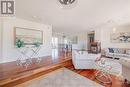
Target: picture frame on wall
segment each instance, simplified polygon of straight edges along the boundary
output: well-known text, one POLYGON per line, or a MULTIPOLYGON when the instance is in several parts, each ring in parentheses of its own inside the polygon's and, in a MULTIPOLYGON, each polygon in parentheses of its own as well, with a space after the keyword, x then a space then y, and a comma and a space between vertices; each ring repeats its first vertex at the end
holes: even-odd
POLYGON ((21 41, 25 44, 23 45, 34 45, 35 43, 39 43, 41 46, 43 43, 43 31, 34 29, 24 28, 19 27, 15 27, 14 30, 14 43, 16 44, 17 41, 21 41))
POLYGON ((130 43, 130 32, 122 32, 118 33, 111 33, 111 42, 114 43, 130 43))

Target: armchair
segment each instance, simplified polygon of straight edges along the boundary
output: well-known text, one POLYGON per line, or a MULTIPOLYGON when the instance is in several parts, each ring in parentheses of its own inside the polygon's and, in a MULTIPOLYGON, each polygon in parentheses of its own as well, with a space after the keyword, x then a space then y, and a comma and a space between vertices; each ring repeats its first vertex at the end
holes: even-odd
POLYGON ((95 61, 102 56, 100 55, 102 54, 88 54, 88 52, 84 51, 73 51, 72 54, 72 61, 75 68, 76 69, 95 69, 95 61))
POLYGON ((123 58, 119 60, 120 64, 122 64, 122 74, 124 78, 125 79, 130 82, 130 59, 128 58, 123 58))

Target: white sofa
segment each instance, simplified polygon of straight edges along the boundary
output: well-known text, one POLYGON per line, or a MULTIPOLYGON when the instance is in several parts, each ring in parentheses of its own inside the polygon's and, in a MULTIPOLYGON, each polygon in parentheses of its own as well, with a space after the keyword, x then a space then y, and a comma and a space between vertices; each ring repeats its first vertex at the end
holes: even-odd
POLYGON ((105 56, 115 58, 125 58, 123 57, 127 58, 130 58, 130 49, 116 48, 106 48, 105 51, 105 56))
POLYGON ((72 61, 75 68, 76 69, 95 69, 95 63, 96 59, 101 57, 101 54, 88 54, 88 52, 84 51, 73 51, 72 54, 72 61))
POLYGON ((126 78, 130 83, 130 59, 126 58, 123 58, 119 60, 120 64, 122 64, 122 74, 125 80, 126 78))

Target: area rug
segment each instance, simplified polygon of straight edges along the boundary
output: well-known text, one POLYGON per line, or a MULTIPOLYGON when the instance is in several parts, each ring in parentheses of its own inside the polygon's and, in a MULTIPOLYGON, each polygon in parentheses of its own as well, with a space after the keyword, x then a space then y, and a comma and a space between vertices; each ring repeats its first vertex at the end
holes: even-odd
POLYGON ((59 69, 48 74, 32 80, 24 83, 17 86, 15 87, 105 87, 101 85, 82 76, 66 68, 61 68, 63 69, 59 69))
POLYGON ((119 60, 115 59, 103 58, 101 59, 104 60, 105 60, 105 65, 111 66, 112 67, 110 71, 108 72, 113 75, 120 76, 122 75, 122 67, 120 63, 119 64, 119 60))

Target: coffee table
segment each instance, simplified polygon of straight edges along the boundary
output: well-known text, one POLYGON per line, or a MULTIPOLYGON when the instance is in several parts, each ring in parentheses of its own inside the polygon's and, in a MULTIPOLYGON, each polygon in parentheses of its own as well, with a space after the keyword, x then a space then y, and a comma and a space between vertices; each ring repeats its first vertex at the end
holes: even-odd
POLYGON ((106 62, 106 60, 102 59, 98 61, 96 61, 96 69, 98 70, 96 74, 95 73, 95 77, 96 79, 104 84, 108 84, 112 83, 112 79, 109 73, 111 72, 109 71, 113 68, 112 67, 111 65, 107 65, 106 62))

